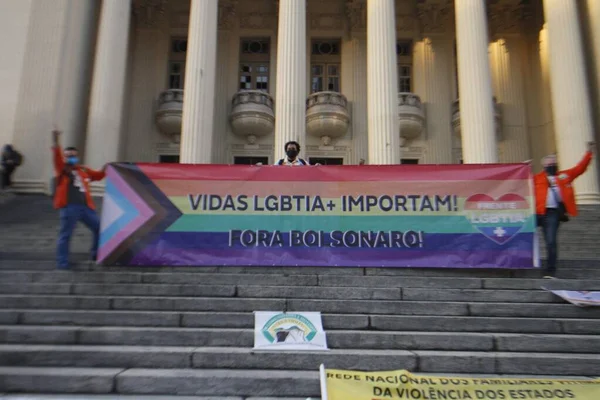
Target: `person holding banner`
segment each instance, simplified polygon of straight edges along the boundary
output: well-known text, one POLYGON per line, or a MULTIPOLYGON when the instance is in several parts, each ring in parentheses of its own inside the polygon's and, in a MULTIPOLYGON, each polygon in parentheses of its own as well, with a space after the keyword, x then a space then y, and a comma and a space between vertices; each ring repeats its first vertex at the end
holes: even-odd
MULTIPOLYGON (((299 143, 294 141, 290 141, 285 144, 284 149, 286 156, 274 164, 277 165, 282 165, 299 166, 297 165, 303 166, 310 165, 303 159, 298 157, 301 148, 299 143)), ((316 165, 321 165, 317 163, 316 165)))
POLYGON ((567 222, 570 216, 577 216, 578 212, 572 182, 586 171, 592 159, 595 146, 595 142, 588 142, 587 151, 583 158, 574 168, 559 171, 556 154, 548 155, 541 160, 544 170, 534 176, 537 222, 538 226, 542 228, 547 249, 548 256, 547 263, 547 278, 553 278, 556 272, 556 265, 558 257, 557 233, 561 222, 567 222))
POLYGON ((69 147, 63 151, 60 146, 59 139, 61 132, 53 129, 53 161, 55 174, 53 199, 54 207, 60 210, 60 229, 57 248, 57 269, 70 269, 68 260, 70 239, 76 224, 80 221, 92 231, 93 241, 91 248, 91 259, 95 262, 98 247, 100 224, 90 192, 89 182, 102 180, 105 176, 106 164, 99 172, 80 165, 77 148, 69 147))

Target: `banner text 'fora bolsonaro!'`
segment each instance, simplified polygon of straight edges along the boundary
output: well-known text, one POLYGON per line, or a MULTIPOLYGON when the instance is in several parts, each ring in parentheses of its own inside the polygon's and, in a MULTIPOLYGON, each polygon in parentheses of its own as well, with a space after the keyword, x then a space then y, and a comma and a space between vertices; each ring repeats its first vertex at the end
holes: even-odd
POLYGON ((108 168, 102 214, 100 245, 98 261, 106 265, 178 265, 197 266, 212 265, 414 267, 489 268, 532 268, 534 264, 534 243, 535 219, 530 166, 522 164, 459 165, 329 166, 313 167, 152 164, 113 164, 108 168))
POLYGON ((326 394, 322 393, 322 398, 329 400, 489 400, 561 400, 565 399, 580 400, 600 400, 600 380, 584 380, 550 379, 497 377, 481 378, 428 376, 413 374, 405 370, 393 371, 367 372, 325 369, 321 379, 325 379, 326 394))

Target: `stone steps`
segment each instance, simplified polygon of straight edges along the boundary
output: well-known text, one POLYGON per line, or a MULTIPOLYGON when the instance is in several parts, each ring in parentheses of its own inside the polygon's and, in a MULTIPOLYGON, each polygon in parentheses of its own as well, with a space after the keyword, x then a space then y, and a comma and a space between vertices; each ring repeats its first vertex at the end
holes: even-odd
POLYGON ((104 394, 113 393, 138 395, 143 394, 166 394, 212 396, 217 392, 221 396, 237 396, 248 397, 252 396, 303 397, 321 397, 317 371, 232 370, 152 369, 134 369, 72 368, 0 367, 0 374, 3 390, 11 392, 104 394))
MULTIPOLYGON (((539 269, 510 270, 506 269, 478 269, 420 268, 338 267, 208 267, 144 267, 144 273, 161 273, 176 274, 180 273, 221 274, 298 275, 390 276, 421 277, 436 277, 519 278, 530 278, 541 277, 544 272, 539 269)), ((55 272, 56 266, 53 253, 41 253, 36 256, 32 253, 27 254, 0 252, 0 272, 55 272)), ((600 280, 600 266, 594 241, 592 259, 561 259, 559 273, 564 273, 564 278, 575 279, 579 273, 584 278, 595 276, 600 280)), ((74 271, 83 272, 100 272, 141 273, 140 268, 123 266, 119 267, 93 266, 87 261, 87 252, 73 255, 75 264, 74 271)))
MULTIPOLYGON (((575 334, 595 334, 600 331, 600 320, 595 319, 494 317, 458 316, 424 316, 323 314, 322 319, 325 330, 421 331, 442 332, 476 332, 521 333, 575 334)), ((16 325, 93 326, 210 328, 241 328, 252 329, 254 325, 254 314, 249 312, 206 312, 122 311, 110 310, 106 311, 92 310, 28 310, 0 310, 0 325, 16 325)))
POLYGON ((152 368, 159 364, 164 369, 211 369, 316 370, 322 362, 332 368, 374 370, 392 370, 400 367, 413 371, 432 373, 442 373, 451 369, 453 373, 572 375, 600 375, 600 358, 595 354, 579 354, 567 355, 558 353, 470 352, 448 351, 364 350, 332 350, 328 352, 290 352, 284 357, 277 353, 255 352, 250 348, 230 347, 200 347, 88 346, 44 345, 0 345, 0 364, 26 367, 137 368, 152 368))
MULTIPOLYGON (((327 342, 331 349, 377 349, 467 351, 501 351, 553 353, 600 353, 600 335, 560 334, 525 334, 503 333, 388 331, 333 330, 327 333, 327 342)), ((214 328, 176 328, 164 327, 160 328, 138 327, 90 327, 11 325, 1 325, 0 330, 1 342, 9 344, 71 344, 94 345, 189 346, 224 347, 253 347, 254 333, 252 329, 214 328)))
MULTIPOLYGON (((201 290, 209 290, 206 286, 234 286, 252 290, 247 286, 276 287, 320 287, 383 288, 387 289, 408 288, 456 289, 520 289, 533 290, 548 287, 572 288, 579 290, 598 290, 600 286, 600 266, 597 271, 583 272, 575 279, 557 281, 544 279, 523 277, 515 278, 498 277, 414 276, 389 275, 381 276, 363 276, 320 274, 280 274, 190 273, 113 272, 99 271, 54 271, 50 272, 32 271, 0 271, 0 282, 8 287, 12 284, 40 284, 106 284, 103 289, 107 289, 115 284, 180 285, 183 291, 185 285, 199 286, 201 290), (590 276, 592 272, 597 273, 598 277, 590 276)), ((229 290, 224 288, 226 294, 229 290)), ((167 291, 168 288, 159 290, 167 291)))
MULTIPOLYGON (((168 369, 156 369, 82 368, 25 367, 0 367, 0 376, 7 390, 14 392, 75 393, 97 394, 108 393, 123 395, 135 395, 136 399, 144 399, 141 395, 154 395, 175 394, 179 396, 214 396, 215 392, 222 396, 237 396, 252 399, 268 398, 274 400, 275 396, 302 399, 309 397, 318 399, 320 395, 318 372, 297 370, 292 371, 272 370, 168 369)), ((496 377, 498 374, 468 374, 474 377, 496 377)), ((525 374, 531 377, 531 370, 525 374)), ((552 363, 551 358, 544 363, 552 363)))
MULTIPOLYGON (((356 300, 395 300, 418 301, 462 301, 481 302, 554 303, 563 302, 560 298, 545 290, 532 291, 515 289, 447 289, 443 290, 422 288, 372 288, 311 286, 301 287, 286 286, 198 285, 122 284, 75 284, 39 283, 31 284, 25 283, 17 285, 9 283, 0 284, 0 294, 17 295, 29 294, 42 295, 112 296, 117 297, 127 296, 178 297, 211 297, 264 298, 311 299, 315 298, 337 300, 341 299, 356 300)), ((584 282, 589 289, 600 288, 600 283, 584 282)))
POLYGON ((32 295, 0 295, 0 309, 52 309, 166 311, 188 311, 245 312, 277 310, 302 311, 318 311, 331 314, 416 315, 502 317, 537 318, 600 318, 600 308, 579 308, 572 305, 559 303, 537 303, 473 302, 456 302, 365 300, 330 300, 253 298, 147 297, 101 296, 54 296, 32 295))
POLYGON ((600 308, 579 308, 542 289, 600 290, 600 267, 596 242, 600 229, 600 208, 582 211, 582 216, 561 228, 561 261, 558 280, 544 280, 541 269, 517 270, 296 267, 186 267, 170 268, 102 267, 85 264, 89 233, 79 228, 73 245, 76 270, 56 272, 53 258, 56 216, 45 202, 37 206, 27 199, 13 204, 27 216, 0 214, 0 220, 12 234, 0 231, 0 400, 22 393, 59 394, 63 400, 70 394, 80 394, 72 399, 112 398, 149 399, 154 395, 170 399, 203 398, 247 400, 319 397, 318 366, 324 362, 328 367, 367 370, 408 369, 415 372, 449 375, 505 375, 600 376, 600 308), (331 352, 273 353, 253 351, 254 311, 321 311, 331 352))

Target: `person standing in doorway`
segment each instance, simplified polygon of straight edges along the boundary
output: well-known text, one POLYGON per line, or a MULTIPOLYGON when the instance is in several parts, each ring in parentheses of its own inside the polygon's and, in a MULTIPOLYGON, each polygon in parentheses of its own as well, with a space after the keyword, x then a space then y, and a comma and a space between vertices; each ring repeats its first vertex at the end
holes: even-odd
POLYGON ((558 258, 558 251, 557 234, 561 222, 567 221, 569 216, 577 216, 578 214, 572 182, 586 171, 592 159, 595 146, 595 142, 588 142, 587 151, 583 158, 575 167, 565 170, 559 170, 557 159, 556 155, 549 155, 542 159, 544 170, 534 176, 534 181, 538 224, 542 229, 547 249, 547 278, 553 278, 556 273, 556 266, 558 258))
MULTIPOLYGON (((284 149, 286 156, 275 163, 275 165, 306 166, 310 164, 298 156, 301 148, 299 143, 294 141, 289 141, 284 145, 284 149)), ((320 163, 316 163, 315 166, 320 166, 320 163)))
POLYGON ((288 165, 295 166, 310 165, 303 159, 298 157, 300 150, 300 144, 294 141, 289 141, 284 145, 284 149, 286 156, 274 164, 277 165, 288 165))
POLYGON ((105 176, 106 165, 99 171, 80 165, 77 148, 69 147, 62 150, 59 141, 61 131, 55 130, 52 132, 53 138, 53 160, 55 175, 55 190, 53 202, 56 209, 60 210, 60 228, 57 249, 57 268, 62 269, 69 269, 69 246, 71 237, 76 224, 80 221, 90 229, 93 235, 93 241, 90 252, 91 260, 95 262, 98 247, 100 224, 90 192, 89 182, 102 180, 105 176))

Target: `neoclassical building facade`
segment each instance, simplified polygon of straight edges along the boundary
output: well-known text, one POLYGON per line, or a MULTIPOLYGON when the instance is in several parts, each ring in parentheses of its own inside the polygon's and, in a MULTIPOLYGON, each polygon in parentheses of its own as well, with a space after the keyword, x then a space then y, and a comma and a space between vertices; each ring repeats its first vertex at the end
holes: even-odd
MULTIPOLYGON (((63 144, 78 146, 87 164, 95 168, 112 161, 246 164, 272 163, 283 156, 283 143, 294 139, 302 144, 301 157, 322 164, 357 164, 362 158, 369 164, 425 163, 430 164, 519 162, 531 159, 537 171, 541 157, 556 150, 562 167, 575 164, 583 154, 587 142, 600 136, 600 0, 4 0, 0 6, 0 85, 0 141, 13 144, 26 158, 16 175, 16 189, 25 192, 45 192, 51 175, 50 132, 54 127, 63 130, 63 144)), ((576 183, 577 200, 583 204, 600 204, 597 163, 576 183)))

